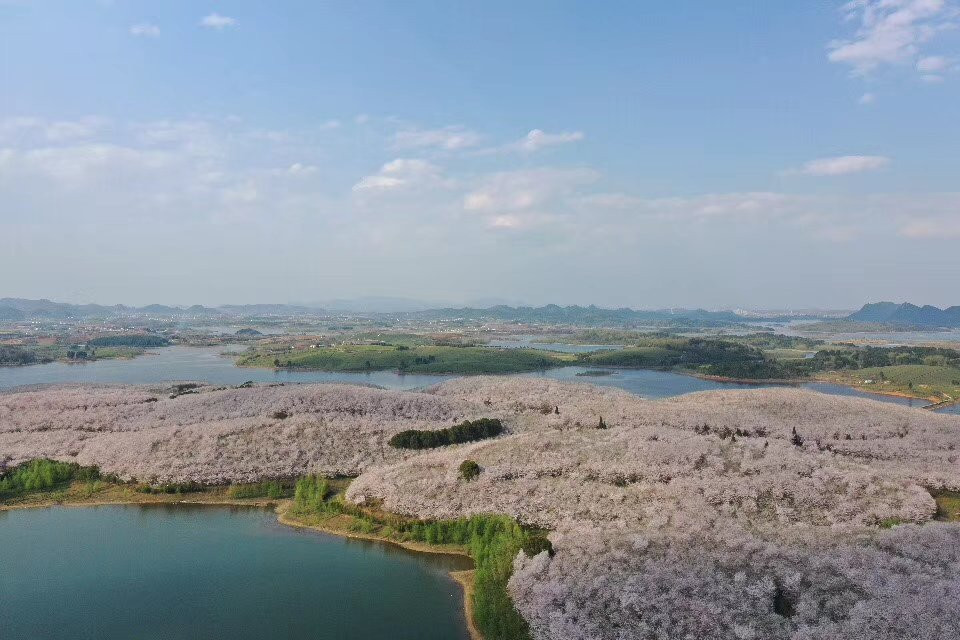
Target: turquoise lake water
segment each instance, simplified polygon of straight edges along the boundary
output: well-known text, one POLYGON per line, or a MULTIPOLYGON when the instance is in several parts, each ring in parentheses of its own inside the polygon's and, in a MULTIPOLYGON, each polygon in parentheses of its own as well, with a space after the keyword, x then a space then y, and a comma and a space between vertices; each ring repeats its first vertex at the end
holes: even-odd
POLYGON ((7 640, 259 640, 277 637, 284 640, 467 640, 461 589, 448 574, 452 570, 471 568, 465 557, 414 553, 391 545, 345 539, 279 525, 272 511, 249 508, 166 506, 61 507, 0 512, 0 638, 7 640))

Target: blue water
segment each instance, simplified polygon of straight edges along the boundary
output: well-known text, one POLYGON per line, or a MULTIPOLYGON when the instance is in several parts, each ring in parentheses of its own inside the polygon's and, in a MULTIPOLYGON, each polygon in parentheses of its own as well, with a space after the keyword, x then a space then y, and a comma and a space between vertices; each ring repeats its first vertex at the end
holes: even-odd
POLYGON ((520 374, 524 376, 539 377, 570 382, 583 382, 601 386, 616 387, 646 398, 664 398, 699 391, 722 390, 738 388, 754 388, 762 385, 745 385, 712 381, 672 372, 663 371, 572 366, 532 373, 520 374), (586 376, 576 375, 589 371, 606 371, 609 375, 597 376, 586 376))
POLYGON ((942 409, 938 411, 941 413, 959 415, 960 415, 960 404, 956 404, 951 406, 942 409))
POLYGON ((274 512, 250 508, 166 506, 107 506, 101 507, 32 509, 0 512, 0 637, 4 640, 258 640, 272 638, 284 640, 463 640, 467 638, 461 589, 449 575, 449 571, 470 568, 469 560, 460 556, 413 553, 390 545, 350 540, 278 525, 274 512))
MULTIPOLYGON (((236 385, 248 381, 267 383, 297 383, 334 382, 375 385, 389 389, 406 390, 422 388, 451 379, 448 375, 401 374, 394 371, 379 371, 364 373, 274 370, 236 367, 232 358, 219 355, 232 347, 192 347, 175 346, 151 350, 145 355, 129 360, 104 360, 80 364, 54 363, 21 367, 0 367, 0 389, 47 383, 112 383, 143 384, 179 380, 201 381, 216 384, 236 385)), ((775 384, 745 384, 707 380, 667 371, 571 366, 515 375, 545 378, 620 388, 646 398, 662 398, 700 391, 779 386, 775 384), (606 370, 610 375, 598 376, 577 376, 589 370, 606 370)), ((829 394, 862 397, 890 403, 919 407, 928 404, 924 400, 878 395, 841 385, 817 382, 805 383, 802 387, 829 394)), ((947 413, 960 413, 956 406, 942 410, 947 413)), ((581 348, 585 345, 567 345, 581 348)))
POLYGON ((0 389, 29 385, 55 383, 110 383, 143 384, 171 381, 201 381, 215 384, 236 385, 249 381, 264 383, 293 383, 338 382, 357 384, 375 385, 390 389, 412 389, 428 386, 447 380, 450 376, 434 375, 399 374, 393 371, 354 373, 311 371, 291 371, 236 367, 232 358, 220 356, 224 351, 243 350, 242 346, 197 347, 175 346, 149 350, 145 355, 129 360, 104 360, 72 364, 58 362, 20 367, 0 367, 0 389))
POLYGON ((576 366, 519 375, 548 378, 563 381, 586 382, 600 386, 616 387, 646 398, 655 399, 702 391, 795 386, 833 395, 862 397, 880 401, 909 406, 920 407, 929 404, 925 400, 873 394, 845 386, 827 383, 806 383, 801 385, 736 383, 708 380, 672 372, 664 371, 625 369, 594 367, 589 368, 576 366), (588 371, 606 371, 609 375, 597 376, 586 376, 576 375, 588 371))

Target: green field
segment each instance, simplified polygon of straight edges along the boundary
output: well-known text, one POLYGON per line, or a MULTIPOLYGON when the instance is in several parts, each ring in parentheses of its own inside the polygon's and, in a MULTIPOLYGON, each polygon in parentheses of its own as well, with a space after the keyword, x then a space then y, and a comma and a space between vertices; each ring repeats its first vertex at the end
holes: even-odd
POLYGON ((960 368, 949 366, 938 366, 911 364, 838 371, 829 371, 816 375, 820 379, 846 384, 850 384, 868 391, 884 393, 894 393, 930 399, 935 402, 947 401, 960 399, 960 368))
POLYGON ((533 349, 503 349, 484 347, 460 347, 425 345, 420 346, 386 345, 345 345, 341 346, 308 348, 296 350, 273 350, 262 348, 240 358, 237 365, 250 366, 357 372, 383 370, 430 374, 499 374, 540 370, 573 363, 574 356, 533 349))

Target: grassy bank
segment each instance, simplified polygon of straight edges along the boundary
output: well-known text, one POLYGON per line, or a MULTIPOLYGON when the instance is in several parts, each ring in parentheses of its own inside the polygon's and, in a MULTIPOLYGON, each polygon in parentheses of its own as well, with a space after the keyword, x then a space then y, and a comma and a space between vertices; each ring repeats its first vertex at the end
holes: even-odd
POLYGON ((98 468, 46 460, 34 460, 7 471, 0 478, 0 510, 65 505, 136 504, 173 503, 270 505, 293 494, 293 482, 267 481, 259 483, 218 486, 204 486, 193 483, 167 483, 154 485, 134 482, 123 482, 114 476, 101 474, 98 468))
POLYGON ((409 346, 403 345, 343 345, 289 350, 278 350, 264 347, 240 358, 236 364, 243 366, 353 372, 392 370, 408 373, 433 374, 500 374, 540 370, 573 363, 572 356, 533 349, 501 349, 485 347, 461 347, 434 345, 409 346))
POLYGON ((816 374, 816 378, 824 381, 848 385, 870 392, 920 398, 926 399, 934 403, 960 400, 960 369, 952 366, 936 366, 917 364, 911 364, 848 370, 827 371, 816 374))

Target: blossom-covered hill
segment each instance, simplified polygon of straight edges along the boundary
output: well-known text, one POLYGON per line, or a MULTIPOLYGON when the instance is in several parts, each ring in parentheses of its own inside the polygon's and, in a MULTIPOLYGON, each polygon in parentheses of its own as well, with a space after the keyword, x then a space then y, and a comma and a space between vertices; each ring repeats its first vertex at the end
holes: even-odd
POLYGON ((517 556, 510 590, 537 639, 781 639, 800 640, 960 638, 960 524, 932 522, 937 507, 928 489, 960 489, 960 418, 872 401, 790 389, 710 392, 651 402, 620 391, 536 379, 487 377, 455 380, 421 392, 397 392, 343 385, 268 386, 222 389, 200 388, 184 395, 148 387, 77 387, 0 394, 0 465, 42 456, 99 465, 105 471, 146 480, 242 481, 306 473, 357 474, 347 499, 422 518, 443 518, 475 513, 504 513, 550 529, 557 555, 517 556), (435 429, 480 416, 501 418, 508 433, 496 439, 422 452, 392 449, 385 442, 403 429, 435 429), (467 458, 480 464, 480 475, 466 482, 457 468, 467 458))
POLYGON ((10 465, 39 456, 99 465, 103 471, 129 478, 152 481, 241 482, 273 477, 290 477, 308 473, 355 475, 376 461, 403 459, 406 454, 385 445, 391 435, 404 429, 448 426, 455 421, 479 416, 468 403, 420 393, 403 393, 352 385, 308 385, 217 389, 203 387, 182 395, 145 387, 71 387, 0 395, 0 464, 10 465))

